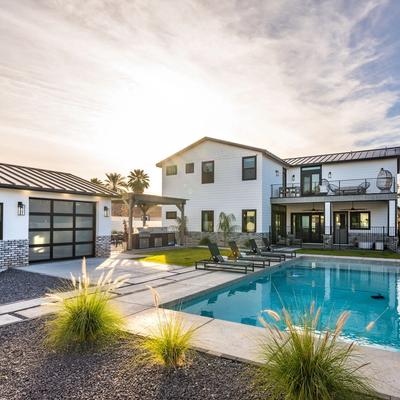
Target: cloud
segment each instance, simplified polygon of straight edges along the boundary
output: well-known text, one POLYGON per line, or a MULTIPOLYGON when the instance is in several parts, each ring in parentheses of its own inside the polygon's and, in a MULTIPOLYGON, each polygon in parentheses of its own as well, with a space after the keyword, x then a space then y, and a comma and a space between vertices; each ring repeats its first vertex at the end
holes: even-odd
MULTIPOLYGON (((54 168, 54 158, 27 151, 38 137, 43 147, 46 142, 63 165, 71 165, 70 170, 84 176, 113 169, 126 173, 134 167, 143 167, 151 173, 154 191, 158 191, 160 179, 155 162, 202 136, 208 135, 264 147, 282 157, 355 149, 364 146, 400 145, 398 116, 388 113, 399 100, 398 77, 389 67, 398 44, 384 39, 391 34, 385 23, 388 13, 400 12, 400 6, 394 2, 373 0, 369 1, 251 0, 237 2, 229 0, 135 1, 21 0, 3 3, 0 12, 0 90, 7 95, 0 96, 0 139, 8 143, 8 149, 19 149, 24 156, 23 163, 54 168), (376 67, 386 65, 384 73, 376 73, 376 67), (86 156, 80 163, 77 154, 86 156)), ((12 162, 20 154, 3 150, 2 159, 12 162)))

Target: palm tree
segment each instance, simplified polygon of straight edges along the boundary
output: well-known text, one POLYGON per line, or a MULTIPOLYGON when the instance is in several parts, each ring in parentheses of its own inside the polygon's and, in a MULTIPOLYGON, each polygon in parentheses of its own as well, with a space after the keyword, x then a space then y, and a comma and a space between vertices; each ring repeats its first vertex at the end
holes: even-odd
POLYGON ((102 186, 104 185, 102 181, 100 179, 96 178, 91 178, 90 181, 91 183, 102 186))
POLYGON ((219 221, 218 230, 223 233, 224 241, 224 245, 226 246, 227 239, 228 235, 235 231, 237 227, 238 226, 234 224, 236 221, 234 214, 227 214, 223 212, 221 212, 219 216, 219 221))
POLYGON ((105 184, 107 188, 114 191, 119 193, 127 191, 126 190, 126 186, 125 177, 118 173, 106 173, 106 177, 105 184))
POLYGON ((147 173, 143 172, 145 171, 141 169, 135 169, 129 173, 128 178, 128 185, 132 190, 134 193, 139 194, 143 193, 145 189, 149 187, 150 183, 150 179, 147 173))

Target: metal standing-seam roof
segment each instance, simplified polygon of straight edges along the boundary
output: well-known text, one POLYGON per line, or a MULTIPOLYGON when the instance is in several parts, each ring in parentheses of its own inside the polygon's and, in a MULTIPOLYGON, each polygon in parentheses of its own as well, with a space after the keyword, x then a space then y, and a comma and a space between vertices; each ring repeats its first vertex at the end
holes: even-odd
POLYGON ((395 157, 400 157, 400 147, 392 147, 390 148, 365 150, 319 155, 300 157, 288 158, 283 161, 293 166, 316 164, 335 163, 339 162, 358 161, 374 159, 390 158, 395 157))
POLYGON ((63 193, 108 197, 119 196, 113 191, 99 185, 93 183, 69 173, 55 171, 21 166, 0 163, 0 188, 21 189, 36 191, 63 193))

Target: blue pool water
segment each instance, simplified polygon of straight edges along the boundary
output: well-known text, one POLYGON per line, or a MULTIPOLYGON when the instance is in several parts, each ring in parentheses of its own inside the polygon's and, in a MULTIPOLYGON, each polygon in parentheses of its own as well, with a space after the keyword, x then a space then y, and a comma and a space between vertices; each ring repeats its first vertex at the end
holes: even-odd
POLYGON ((300 258, 288 262, 279 267, 264 272, 256 277, 247 277, 239 282, 174 306, 175 309, 194 314, 256 326, 261 326, 258 317, 263 310, 270 309, 280 312, 283 304, 295 315, 304 310, 314 300, 322 309, 321 327, 333 326, 339 314, 346 309, 352 312, 343 332, 343 337, 363 343, 388 347, 394 350, 400 350, 400 265, 391 263, 362 262, 350 260, 300 258), (374 328, 369 331, 365 329, 368 324, 379 317, 374 328), (374 299, 370 296, 380 294, 384 299, 374 299))

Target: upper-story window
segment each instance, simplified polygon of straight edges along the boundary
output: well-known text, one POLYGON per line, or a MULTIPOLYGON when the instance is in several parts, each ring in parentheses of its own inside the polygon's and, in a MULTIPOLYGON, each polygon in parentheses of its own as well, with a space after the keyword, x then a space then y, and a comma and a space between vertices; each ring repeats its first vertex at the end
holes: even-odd
POLYGON ((213 183, 214 183, 214 161, 206 161, 202 162, 202 184, 213 183))
POLYGON ((169 165, 171 166, 166 166, 166 175, 168 176, 173 175, 177 175, 177 165, 169 165))
POLYGON ((257 178, 256 157, 257 156, 251 156, 247 157, 243 157, 242 160, 242 180, 254 180, 257 178))
POLYGON ((188 174, 194 173, 194 163, 186 163, 185 167, 185 171, 187 175, 188 174))
POLYGON ((301 167, 301 191, 303 196, 315 195, 315 194, 319 193, 319 189, 321 182, 321 166, 311 166, 307 167, 301 167))

